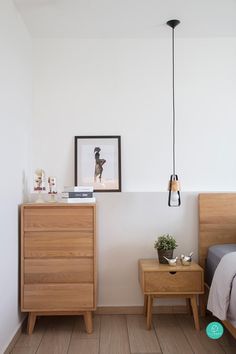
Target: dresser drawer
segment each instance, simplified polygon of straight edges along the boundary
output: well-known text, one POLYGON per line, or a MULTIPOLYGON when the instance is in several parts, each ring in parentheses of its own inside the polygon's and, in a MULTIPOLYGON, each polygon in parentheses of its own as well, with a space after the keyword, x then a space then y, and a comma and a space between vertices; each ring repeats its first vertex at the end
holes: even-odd
POLYGON ((52 231, 36 232, 30 231, 32 232, 24 232, 24 258, 63 257, 89 257, 93 256, 94 252, 94 239, 92 231, 60 231, 54 232, 52 231))
POLYGON ((23 220, 24 226, 24 231, 61 231, 65 230, 70 231, 76 230, 85 231, 94 231, 94 209, 91 205, 91 207, 72 206, 74 207, 67 206, 53 207, 48 206, 40 207, 34 207, 24 208, 24 216, 23 220))
POLYGON ((94 274, 93 269, 94 265, 93 262, 93 258, 88 258, 68 259, 26 259, 24 262, 24 284, 30 283, 34 284, 41 283, 86 283, 93 282, 94 278, 94 274))
POLYGON ((178 272, 172 271, 149 272, 145 272, 144 287, 145 287, 144 291, 147 292, 166 293, 170 292, 171 293, 194 293, 203 291, 203 277, 201 271, 176 271, 178 272))
POLYGON ((82 309, 94 308, 94 298, 93 294, 94 288, 93 284, 29 284, 24 285, 23 310, 26 311, 49 311, 47 310, 56 311, 71 311, 75 310, 82 309))

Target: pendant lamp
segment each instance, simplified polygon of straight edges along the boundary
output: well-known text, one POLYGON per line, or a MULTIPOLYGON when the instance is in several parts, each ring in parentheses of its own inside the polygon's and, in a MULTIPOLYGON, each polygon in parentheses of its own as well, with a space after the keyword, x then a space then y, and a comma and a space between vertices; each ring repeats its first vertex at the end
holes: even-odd
POLYGON ((176 207, 180 206, 181 202, 180 193, 180 187, 178 177, 176 173, 175 166, 175 67, 174 58, 175 60, 174 51, 175 47, 174 38, 174 31, 175 27, 180 23, 180 21, 175 19, 167 22, 166 24, 172 28, 172 139, 173 169, 170 178, 168 190, 169 190, 168 201, 168 206, 172 207, 176 207))

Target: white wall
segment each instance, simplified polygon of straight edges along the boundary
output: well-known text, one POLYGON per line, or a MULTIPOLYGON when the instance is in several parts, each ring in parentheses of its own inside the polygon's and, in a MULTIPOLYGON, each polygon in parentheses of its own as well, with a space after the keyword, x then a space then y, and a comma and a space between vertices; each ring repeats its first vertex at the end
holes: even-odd
POLYGON ((21 19, 11 1, 7 0, 2 0, 0 4, 0 100, 0 133, 1 137, 0 142, 1 179, 0 188, 1 201, 0 210, 1 236, 0 261, 0 353, 3 352, 17 330, 22 319, 19 310, 19 230, 18 205, 24 200, 27 193, 27 180, 29 173, 30 153, 29 139, 31 126, 32 88, 32 46, 30 38, 21 19))
MULTIPOLYGON (((73 136, 80 135, 120 134, 122 138, 122 163, 123 191, 166 191, 172 163, 171 154, 171 46, 170 39, 130 39, 78 40, 74 39, 62 40, 43 40, 34 40, 34 101, 33 168, 44 167, 47 173, 57 175, 60 187, 71 184, 73 180, 73 136)), ((177 171, 184 191, 213 190, 235 191, 236 164, 234 160, 236 120, 234 114, 236 110, 235 90, 236 82, 236 38, 181 39, 176 38, 176 133, 177 171)))

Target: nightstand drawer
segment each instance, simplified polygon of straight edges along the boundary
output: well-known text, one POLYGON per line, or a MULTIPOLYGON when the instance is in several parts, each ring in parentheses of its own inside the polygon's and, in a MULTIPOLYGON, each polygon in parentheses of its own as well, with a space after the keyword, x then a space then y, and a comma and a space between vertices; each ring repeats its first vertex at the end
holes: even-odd
POLYGON ((144 292, 164 293, 197 293, 203 291, 203 277, 201 271, 177 271, 173 270, 156 272, 157 271, 149 272, 145 272, 144 287, 145 287, 144 292))

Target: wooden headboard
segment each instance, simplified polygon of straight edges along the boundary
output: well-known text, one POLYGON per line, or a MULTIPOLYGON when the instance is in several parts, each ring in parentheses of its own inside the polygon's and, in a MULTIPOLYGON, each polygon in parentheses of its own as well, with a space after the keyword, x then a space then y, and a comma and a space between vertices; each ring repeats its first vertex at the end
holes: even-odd
POLYGON ((216 244, 231 243, 236 243, 236 193, 204 193, 199 195, 199 263, 204 269, 205 265, 205 260, 207 256, 208 247, 216 244))

